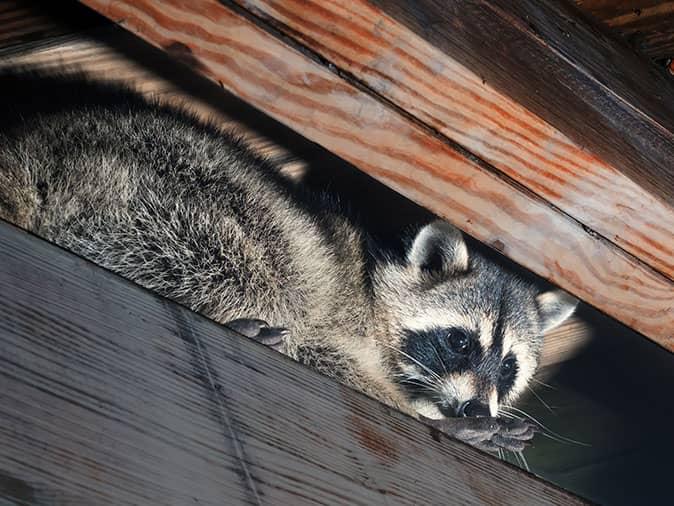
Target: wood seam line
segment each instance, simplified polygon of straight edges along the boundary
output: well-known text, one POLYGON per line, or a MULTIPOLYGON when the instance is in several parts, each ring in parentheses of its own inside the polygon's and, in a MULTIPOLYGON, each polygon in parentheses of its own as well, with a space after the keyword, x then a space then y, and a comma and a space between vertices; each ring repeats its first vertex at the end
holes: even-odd
POLYGON ((636 113, 647 123, 654 126, 658 130, 666 137, 674 140, 674 133, 661 124, 658 120, 640 109, 635 107, 629 100, 624 99, 622 94, 617 93, 614 89, 606 85, 591 73, 587 71, 586 67, 580 62, 576 62, 570 59, 553 44, 547 43, 539 36, 529 30, 524 26, 521 18, 511 15, 489 2, 481 1, 482 5, 503 17, 511 20, 514 27, 527 38, 534 41, 539 45, 544 46, 560 59, 566 62, 571 66, 580 70, 582 75, 612 96, 616 98, 618 102, 636 113))
POLYGON ((190 329, 188 336, 180 336, 194 344, 197 354, 197 358, 206 374, 207 387, 211 392, 218 409, 220 421, 224 429, 229 436, 238 462, 245 479, 245 483, 252 494, 258 506, 262 506, 260 495, 245 457, 244 446, 234 423, 232 414, 222 399, 224 395, 217 386, 214 373, 211 369, 207 351, 199 336, 191 331, 194 314, 189 310, 165 298, 168 304, 164 304, 173 315, 177 323, 183 323, 176 325, 178 334, 184 334, 182 329, 186 328, 190 329))

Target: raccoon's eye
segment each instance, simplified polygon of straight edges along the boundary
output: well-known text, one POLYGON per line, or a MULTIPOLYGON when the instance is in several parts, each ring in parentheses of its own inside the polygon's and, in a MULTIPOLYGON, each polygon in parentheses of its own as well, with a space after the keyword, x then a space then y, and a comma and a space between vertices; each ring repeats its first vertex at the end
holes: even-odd
POLYGON ((452 329, 448 335, 448 339, 451 350, 455 353, 460 354, 467 354, 472 347, 472 340, 470 336, 464 331, 460 329, 452 329))
POLYGON ((507 357, 502 363, 500 371, 501 380, 506 381, 511 380, 514 376, 516 372, 517 366, 516 359, 513 357, 507 357))

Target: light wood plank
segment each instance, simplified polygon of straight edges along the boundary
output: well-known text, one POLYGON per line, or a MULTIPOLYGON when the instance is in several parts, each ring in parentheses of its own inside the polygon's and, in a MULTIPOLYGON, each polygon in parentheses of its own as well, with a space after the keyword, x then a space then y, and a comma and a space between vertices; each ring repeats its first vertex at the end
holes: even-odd
POLYGON ((190 2, 147 0, 137 2, 86 0, 87 4, 113 19, 124 20, 123 26, 172 54, 179 48, 179 57, 233 93, 337 154, 404 195, 447 218, 472 235, 547 279, 551 280, 666 347, 674 350, 674 286, 671 281, 551 206, 547 202, 503 178, 465 152, 456 148, 361 88, 344 80, 330 67, 308 58, 241 15, 213 0, 202 0, 190 2))
POLYGON ((348 389, 265 348, 26 233, 0 221, 0 489, 0 500, 24 504, 216 504, 437 504, 447 502, 473 504, 531 504, 543 497, 552 504, 575 504, 581 501, 474 449, 434 433, 416 421, 348 389))

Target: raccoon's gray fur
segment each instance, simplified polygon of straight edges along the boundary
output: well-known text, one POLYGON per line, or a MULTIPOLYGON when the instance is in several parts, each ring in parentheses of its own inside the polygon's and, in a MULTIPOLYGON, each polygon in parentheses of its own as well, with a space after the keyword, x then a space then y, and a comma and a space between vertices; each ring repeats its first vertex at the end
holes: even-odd
POLYGON ((174 108, 156 105, 129 91, 79 79, 7 74, 0 76, 0 216, 221 323, 239 319, 289 329, 280 346, 283 353, 406 412, 444 421, 439 427, 480 447, 520 448, 522 429, 494 422, 500 404, 513 401, 524 388, 536 369, 542 333, 560 323, 573 311, 575 300, 559 291, 538 294, 535 288, 477 253, 469 252, 459 231, 441 220, 420 229, 402 261, 378 253, 361 227, 335 206, 287 182, 270 164, 257 157, 233 137, 174 108), (467 426, 450 421, 458 415, 483 415, 490 424, 467 426))

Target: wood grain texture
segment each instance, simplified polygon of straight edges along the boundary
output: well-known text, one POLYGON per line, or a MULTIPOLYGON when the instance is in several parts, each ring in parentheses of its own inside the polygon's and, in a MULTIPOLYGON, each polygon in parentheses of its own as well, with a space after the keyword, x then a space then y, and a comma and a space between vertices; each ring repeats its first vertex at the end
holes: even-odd
POLYGON ((406 196, 445 217, 484 243, 492 245, 511 258, 648 336, 669 350, 674 349, 674 290, 672 282, 605 240, 585 231, 583 227, 536 196, 513 185, 491 170, 369 94, 339 77, 332 68, 308 58, 220 3, 210 0, 189 2, 146 0, 136 2, 87 0, 87 4, 112 19, 124 20, 123 26, 156 45, 178 56, 227 89, 312 140, 322 145, 406 196))
MULTIPOLYGON (((507 96, 484 83, 481 77, 426 41, 367 1, 239 0, 288 35, 296 38, 406 111, 511 177, 560 209, 672 279, 674 274, 674 206, 664 203, 602 159, 591 155, 583 145, 576 144, 562 133, 507 96)), ((447 37, 455 36, 448 25, 447 37)))
POLYGON ((550 0, 477 0, 440 2, 436 0, 408 1, 371 0, 374 4, 473 71, 485 78, 487 82, 553 125, 577 143, 610 163, 638 184, 669 205, 674 205, 674 172, 671 161, 674 157, 674 82, 638 55, 579 18, 577 11, 565 2, 550 0))
MULTIPOLYGON (((226 95, 219 90, 215 94, 212 86, 208 88, 190 78, 188 87, 184 74, 184 68, 176 68, 174 60, 141 42, 129 33, 110 26, 99 26, 93 31, 85 33, 72 32, 50 18, 49 32, 59 34, 34 40, 27 44, 13 44, 5 47, 0 40, 0 68, 15 68, 28 67, 63 73, 83 73, 93 79, 117 83, 131 87, 149 98, 187 109, 205 121, 212 122, 226 130, 233 130, 255 151, 278 165, 283 173, 299 179, 309 163, 317 163, 321 149, 309 142, 293 151, 271 138, 266 129, 256 129, 256 124, 250 124, 252 108, 247 107, 234 97, 226 95)), ((26 12, 25 24, 29 25, 34 14, 32 10, 26 12)), ((252 119, 262 121, 268 126, 268 117, 252 119)), ((274 132, 282 141, 286 141, 284 134, 274 132)), ((0 35, 4 27, 0 21, 0 35)))
POLYGON ((615 33, 625 38, 627 42, 639 52, 653 59, 674 58, 674 2, 667 0, 572 0, 579 9, 609 28, 615 33))
POLYGON ((563 325, 551 331, 545 335, 545 339, 538 367, 543 368, 564 363, 569 360, 581 354, 584 349, 589 346, 598 332, 585 321, 579 318, 574 316, 563 325))
POLYGON ((429 431, 426 427, 281 356, 45 242, 0 221, 0 485, 0 500, 16 504, 115 504, 216 504, 437 504, 447 502, 473 504, 527 504, 544 497, 551 504, 574 504, 582 501, 474 449, 429 431))

